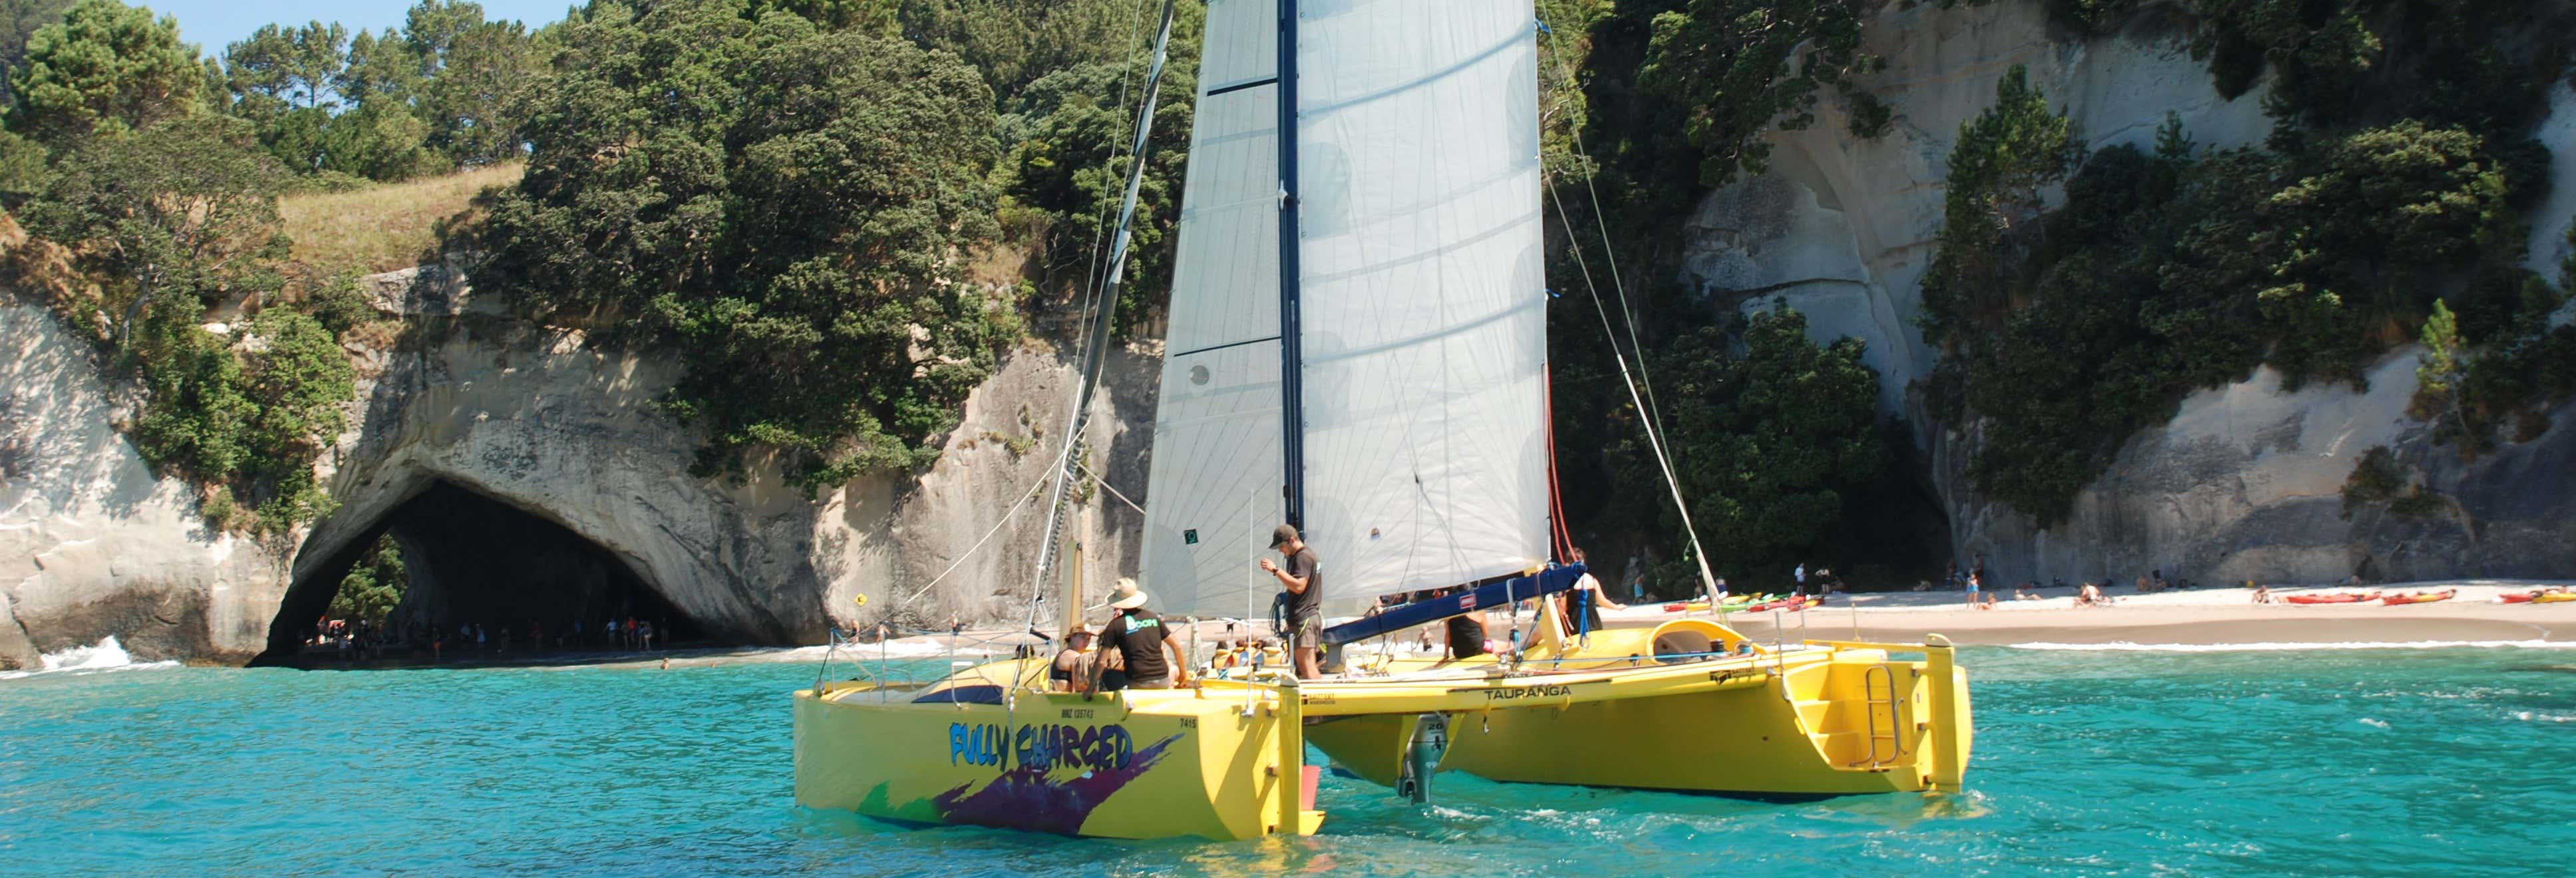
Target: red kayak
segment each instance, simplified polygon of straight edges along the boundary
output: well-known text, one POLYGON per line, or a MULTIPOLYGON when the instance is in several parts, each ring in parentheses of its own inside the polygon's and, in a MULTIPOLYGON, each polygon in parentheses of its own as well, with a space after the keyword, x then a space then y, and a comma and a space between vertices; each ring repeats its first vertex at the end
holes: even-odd
POLYGON ((1798 611, 1823 603, 1823 597, 1809 598, 1791 597, 1745 607, 1741 612, 1766 612, 1775 610, 1788 611, 1798 611))
POLYGON ((2455 596, 2456 589, 2437 592, 2407 593, 2390 595, 2383 598, 2383 604, 2392 606, 2397 605, 2435 602, 2449 599, 2455 596))
POLYGON ((2537 596, 2539 592, 2530 592, 2528 593, 2509 593, 2500 595, 2497 600, 2501 603, 2525 603, 2532 602, 2537 596))
POLYGON ((2289 595, 2282 598, 2285 602, 2297 604, 2334 604, 2367 602, 2380 599, 2382 594, 2374 592, 2366 595, 2350 593, 2344 593, 2321 595, 2289 595))

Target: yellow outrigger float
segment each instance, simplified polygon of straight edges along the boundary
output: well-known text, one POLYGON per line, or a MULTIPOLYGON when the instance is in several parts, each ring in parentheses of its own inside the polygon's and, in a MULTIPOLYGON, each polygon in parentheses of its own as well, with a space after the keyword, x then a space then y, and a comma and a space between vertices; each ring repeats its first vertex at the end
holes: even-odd
POLYGON ((1101 837, 1195 836, 1221 840, 1316 832, 1325 815, 1313 806, 1317 772, 1304 764, 1309 742, 1356 776, 1425 798, 1432 771, 1455 770, 1503 781, 1787 797, 1959 790, 1973 742, 1968 689, 1949 644, 1936 636, 1914 645, 1818 641, 1767 647, 1704 618, 1593 633, 1585 645, 1548 637, 1554 614, 1541 612, 1540 641, 1518 665, 1393 658, 1362 675, 1322 680, 1205 680, 1198 688, 1084 695, 1044 691, 1044 660, 993 661, 928 684, 827 683, 795 694, 796 793, 799 804, 906 822, 979 825, 1101 837))

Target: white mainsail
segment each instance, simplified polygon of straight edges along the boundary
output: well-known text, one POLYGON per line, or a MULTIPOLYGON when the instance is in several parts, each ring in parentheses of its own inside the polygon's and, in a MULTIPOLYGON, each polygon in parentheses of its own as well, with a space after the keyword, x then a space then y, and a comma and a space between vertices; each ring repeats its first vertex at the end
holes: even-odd
POLYGON ((1285 513, 1284 483, 1301 485, 1306 536, 1322 560, 1330 600, 1344 608, 1368 597, 1484 579, 1540 565, 1547 555, 1543 278, 1541 272, 1534 17, 1528 0, 1299 0, 1294 21, 1296 288, 1300 430, 1284 431, 1278 225, 1283 208, 1278 133, 1278 0, 1214 0, 1209 7, 1152 464, 1143 563, 1145 584, 1163 610, 1212 616, 1259 612, 1277 586, 1249 566, 1285 513), (1285 472, 1288 442, 1302 443, 1302 472, 1285 472))

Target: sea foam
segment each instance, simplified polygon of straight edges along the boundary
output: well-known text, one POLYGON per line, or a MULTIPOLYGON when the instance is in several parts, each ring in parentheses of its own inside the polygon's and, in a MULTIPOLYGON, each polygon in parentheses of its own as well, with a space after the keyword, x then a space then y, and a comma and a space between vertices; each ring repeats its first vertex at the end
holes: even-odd
POLYGON ((46 673, 90 673, 179 667, 178 661, 135 662, 115 636, 111 635, 91 646, 70 648, 40 655, 41 669, 29 671, 0 672, 0 680, 21 678, 46 673))
POLYGON ((2095 644, 2036 642, 2010 644, 2009 648, 2035 650, 2079 651, 2170 652, 2183 653, 2212 652, 2354 650, 2391 649, 2476 648, 2576 649, 2576 641, 2518 640, 2484 640, 2476 641, 2319 642, 2264 642, 2229 644, 2140 644, 2126 641, 2095 644))

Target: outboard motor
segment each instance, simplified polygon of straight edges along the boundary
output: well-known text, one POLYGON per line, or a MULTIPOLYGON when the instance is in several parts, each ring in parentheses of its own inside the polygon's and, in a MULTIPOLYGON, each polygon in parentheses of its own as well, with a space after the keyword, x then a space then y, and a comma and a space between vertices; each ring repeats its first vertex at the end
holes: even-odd
POLYGON ((1446 715, 1431 713, 1419 715, 1403 761, 1398 790, 1417 804, 1430 803, 1431 779, 1443 757, 1448 743, 1446 715))

